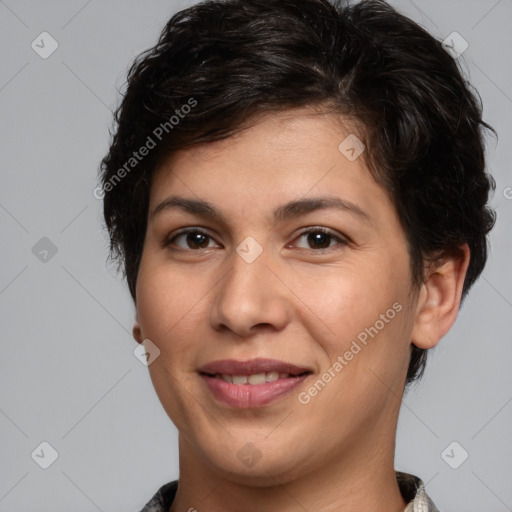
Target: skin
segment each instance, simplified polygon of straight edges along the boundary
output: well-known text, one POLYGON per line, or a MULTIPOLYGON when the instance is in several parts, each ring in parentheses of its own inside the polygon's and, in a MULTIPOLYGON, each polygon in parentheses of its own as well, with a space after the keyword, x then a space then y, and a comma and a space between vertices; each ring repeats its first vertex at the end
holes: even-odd
POLYGON ((412 288, 406 237, 387 192, 374 181, 361 156, 351 163, 337 148, 351 130, 338 116, 300 108, 265 117, 232 138, 173 153, 155 171, 150 194, 150 212, 137 283, 136 318, 132 335, 140 343, 149 338, 161 352, 149 367, 151 379, 163 407, 179 431, 180 486, 170 512, 194 509, 215 512, 276 510, 281 512, 374 510, 396 512, 406 508, 395 479, 394 448, 398 414, 410 356, 411 342, 422 348, 434 347, 456 319, 469 257, 467 246, 430 270, 421 289, 412 288), (290 362, 313 371, 300 388, 262 408, 234 409, 216 401, 197 371, 206 362, 228 358, 243 360, 264 356, 290 362), (308 390, 350 347, 353 340, 397 302, 403 307, 307 405, 299 402, 298 393, 308 390), (274 223, 271 216, 273 209, 291 200, 332 195, 355 204, 368 215, 366 220, 346 210, 322 209, 274 223), (224 221, 168 208, 153 216, 154 208, 171 195, 209 201, 224 217, 224 221), (254 262, 248 264, 235 250, 250 235, 264 250, 254 262), (251 468, 242 462, 236 453, 249 442, 261 457, 251 468), (202 238, 175 237, 182 228, 196 228, 210 236, 202 238), (310 226, 329 228, 334 236, 305 235, 300 232, 310 226))

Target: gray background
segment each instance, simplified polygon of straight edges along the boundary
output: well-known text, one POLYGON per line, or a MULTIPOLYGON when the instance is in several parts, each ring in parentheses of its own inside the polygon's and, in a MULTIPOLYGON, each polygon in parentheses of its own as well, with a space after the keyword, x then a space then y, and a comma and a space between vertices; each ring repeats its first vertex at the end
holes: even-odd
MULTIPOLYGON (((117 104, 129 62, 141 51, 154 44, 170 14, 195 2, 163 0, 140 1, 98 0, 48 1, 0 0, 0 136, 2 185, 0 192, 0 218, 3 240, 0 286, 1 329, 0 396, 0 512, 65 511, 138 511, 161 485, 178 477, 177 434, 153 391, 147 368, 133 356, 136 344, 131 336, 134 307, 123 282, 106 265, 107 243, 101 222, 101 203, 93 195, 98 165, 108 147, 112 108, 117 104), (42 31, 48 31, 60 46, 48 59, 42 59, 30 46, 42 31), (30 456, 44 440, 58 451, 58 458, 46 471, 34 462, 50 455, 30 456), (33 246, 43 251, 48 237, 58 250, 43 257, 33 246)), ((432 353, 426 376, 404 399, 399 425, 395 467, 416 474, 425 480, 430 495, 442 511, 512 511, 512 364, 512 274, 510 269, 512 205, 511 143, 512 75, 510 63, 512 0, 449 1, 405 0, 391 3, 442 39, 457 30, 469 44, 461 59, 483 100, 485 118, 499 131, 500 141, 488 140, 489 167, 498 183, 493 201, 499 220, 491 238, 492 252, 484 274, 474 287, 453 329, 432 353), (440 455, 455 440, 459 444, 447 451, 451 464, 460 462, 465 449, 470 456, 455 470, 440 455)))

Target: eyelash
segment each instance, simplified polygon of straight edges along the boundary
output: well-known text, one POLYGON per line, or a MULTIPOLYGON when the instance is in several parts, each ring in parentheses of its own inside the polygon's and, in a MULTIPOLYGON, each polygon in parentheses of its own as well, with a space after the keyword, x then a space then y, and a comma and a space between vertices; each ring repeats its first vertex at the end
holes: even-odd
MULTIPOLYGON (((297 239, 302 237, 311 233, 321 233, 330 237, 330 238, 339 241, 338 245, 342 247, 347 246, 350 244, 349 240, 339 237, 332 231, 326 228, 320 227, 310 227, 301 232, 296 238, 297 239)), ((175 240, 179 237, 191 233, 199 233, 211 239, 214 239, 208 233, 197 228, 189 228, 178 233, 171 238, 166 240, 164 243, 164 247, 170 247, 175 240)), ((335 246, 328 246, 330 247, 318 249, 305 249, 317 252, 329 251, 337 247, 335 246)), ((172 250, 199 251, 202 249, 185 249, 180 248, 172 250)))

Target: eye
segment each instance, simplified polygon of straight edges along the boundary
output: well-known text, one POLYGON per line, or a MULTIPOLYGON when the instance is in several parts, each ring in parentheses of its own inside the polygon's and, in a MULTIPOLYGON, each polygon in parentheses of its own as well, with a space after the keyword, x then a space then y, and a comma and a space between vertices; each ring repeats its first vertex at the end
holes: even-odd
MULTIPOLYGON (((332 248, 337 245, 341 246, 345 246, 349 245, 349 241, 339 236, 334 232, 325 228, 319 227, 312 227, 305 230, 298 236, 296 240, 306 237, 306 242, 309 246, 298 246, 302 249, 313 249, 318 251, 332 248), (333 245, 332 242, 339 242, 333 245)), ((198 250, 211 248, 210 243, 213 239, 210 235, 203 231, 196 228, 189 228, 178 233, 164 242, 164 247, 175 246, 181 249, 198 250), (184 240, 185 246, 178 244, 179 240, 184 240)))
POLYGON ((310 245, 309 247, 299 247, 306 249, 311 249, 311 248, 320 250, 327 249, 333 247, 330 242, 337 241, 338 245, 345 246, 349 245, 349 241, 342 238, 333 232, 325 228, 315 227, 311 227, 301 233, 298 238, 299 240, 307 235, 306 243, 310 245))
POLYGON ((181 249, 208 249, 209 241, 213 240, 211 236, 206 233, 205 232, 195 228, 190 229, 182 231, 171 238, 165 241, 164 246, 167 247, 173 245, 177 245, 181 249), (186 246, 184 248, 175 242, 183 238, 185 241, 186 246))

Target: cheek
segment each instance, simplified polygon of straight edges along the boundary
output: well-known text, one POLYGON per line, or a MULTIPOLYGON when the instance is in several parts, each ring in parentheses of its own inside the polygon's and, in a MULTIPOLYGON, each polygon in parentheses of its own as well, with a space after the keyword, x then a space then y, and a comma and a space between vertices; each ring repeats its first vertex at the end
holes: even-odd
MULTIPOLYGON (((391 309, 389 316, 395 317, 396 311, 391 308, 396 301, 403 305, 408 293, 408 276, 407 267, 395 269, 391 261, 385 262, 381 257, 381 262, 368 259, 364 264, 346 264, 328 269, 319 269, 315 272, 296 272, 289 280, 294 283, 293 290, 298 298, 297 305, 305 312, 311 310, 309 328, 316 331, 319 336, 323 335, 324 341, 329 344, 329 352, 343 348, 344 343, 348 342, 365 329, 379 321, 381 315, 391 309)), ((306 315, 301 320, 305 321, 306 315)))
POLYGON ((201 272, 189 270, 183 267, 179 269, 168 264, 146 263, 142 261, 137 283, 137 311, 143 335, 151 339, 156 343, 175 338, 178 343, 188 326, 193 326, 199 311, 201 310, 201 299, 205 300, 208 290, 208 282, 201 272), (180 332, 180 337, 176 336, 176 332, 180 332))
POLYGON ((166 263, 160 264, 149 260, 141 262, 137 284, 137 312, 143 337, 151 339, 160 350, 160 354, 148 368, 155 391, 168 415, 178 428, 186 430, 193 421, 189 416, 196 414, 192 395, 184 390, 190 389, 192 385, 189 380, 193 378, 192 364, 198 346, 192 341, 197 341, 201 318, 203 323, 205 314, 201 299, 206 300, 205 279, 199 272, 189 273, 177 270, 166 263))
POLYGON ((372 280, 354 274, 351 278, 319 282, 310 292, 312 300, 316 294, 315 309, 321 317, 307 327, 318 345, 317 360, 321 362, 319 379, 327 383, 325 387, 315 381, 305 391, 308 396, 301 396, 306 401, 311 396, 311 417, 324 417, 326 431, 332 431, 332 436, 338 436, 340 431, 339 418, 343 418, 350 410, 357 428, 367 428, 364 424, 370 418, 377 419, 400 392, 402 380, 405 376, 410 354, 408 349, 409 341, 407 332, 410 322, 406 307, 408 298, 406 277, 401 281, 384 278, 377 282, 377 276, 372 280), (326 334, 325 324, 331 329, 326 334))
POLYGON ((410 319, 407 311, 409 287, 409 275, 407 259, 403 261, 383 258, 369 265, 333 270, 332 275, 313 280, 300 290, 309 299, 303 301, 312 305, 317 317, 307 327, 323 353, 318 359, 322 362, 320 372, 331 382, 313 407, 339 409, 340 415, 345 410, 359 410, 357 404, 366 403, 364 414, 381 410, 390 395, 390 387, 398 394, 402 379, 405 375, 410 355, 410 319))

